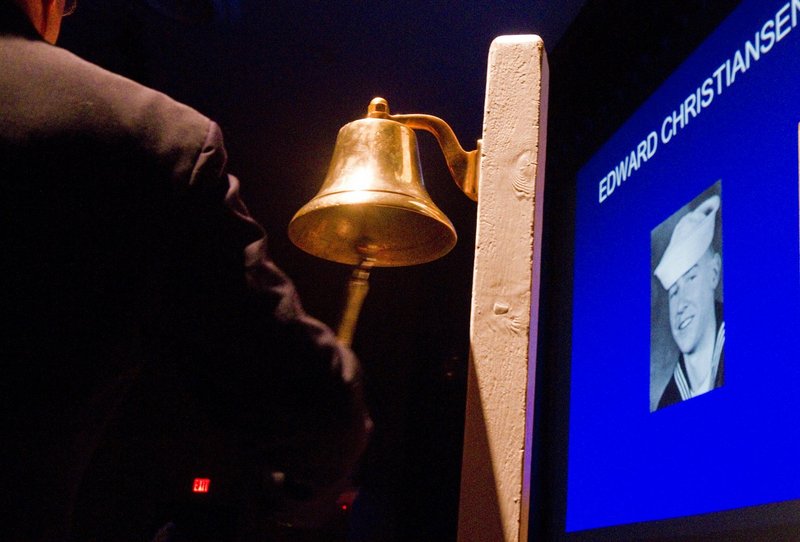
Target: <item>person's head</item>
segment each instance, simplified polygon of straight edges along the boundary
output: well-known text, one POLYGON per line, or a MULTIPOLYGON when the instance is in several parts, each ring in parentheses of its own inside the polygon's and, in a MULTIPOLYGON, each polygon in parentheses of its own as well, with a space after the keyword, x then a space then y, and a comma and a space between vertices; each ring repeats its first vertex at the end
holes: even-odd
POLYGON ((74 8, 75 0, 14 0, 19 7, 26 13, 36 29, 47 42, 51 43, 55 43, 60 31, 61 23, 63 16, 74 8))
POLYGON ((669 304, 670 326, 673 337, 681 352, 692 355, 705 337, 713 337, 716 331, 715 302, 715 291, 721 276, 721 258, 711 247, 720 200, 718 196, 712 196, 694 210, 683 216, 674 229, 668 246, 654 273, 668 293, 669 304))
POLYGON ((710 333, 713 338, 716 331, 715 304, 715 289, 719 282, 721 263, 719 255, 709 249, 704 254, 697 263, 676 281, 668 290, 670 321, 670 326, 673 337, 681 352, 685 354, 692 354, 701 342, 702 338, 710 333))

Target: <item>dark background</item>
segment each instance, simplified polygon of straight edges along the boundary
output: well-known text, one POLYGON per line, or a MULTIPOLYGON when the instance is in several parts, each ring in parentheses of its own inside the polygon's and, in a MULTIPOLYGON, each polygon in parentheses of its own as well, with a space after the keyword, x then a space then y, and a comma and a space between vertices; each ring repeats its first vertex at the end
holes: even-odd
MULTIPOLYGON (((468 151, 481 134, 487 53, 492 39, 502 34, 540 34, 546 43, 551 73, 540 331, 532 534, 554 539, 563 529, 571 274, 572 212, 576 171, 735 5, 736 1, 615 0, 523 1, 361 1, 315 2, 304 0, 79 0, 78 11, 65 21, 59 44, 94 62, 167 93, 215 119, 223 127, 230 156, 230 170, 242 180, 244 200, 269 233, 273 258, 293 277, 308 311, 333 326, 337 323, 349 268, 306 255, 289 243, 285 229, 294 212, 317 192, 326 170, 339 127, 364 115, 371 97, 384 96, 395 113, 426 113, 441 117, 450 124, 468 151)), ((432 136, 420 134, 420 154, 428 192, 453 222, 460 236, 457 247, 442 259, 422 266, 375 269, 353 346, 364 364, 368 402, 377 426, 357 479, 362 492, 350 513, 350 540, 455 540, 462 445, 475 217, 475 204, 457 191, 432 136)), ((344 528, 336 528, 327 538, 343 539, 344 528)))

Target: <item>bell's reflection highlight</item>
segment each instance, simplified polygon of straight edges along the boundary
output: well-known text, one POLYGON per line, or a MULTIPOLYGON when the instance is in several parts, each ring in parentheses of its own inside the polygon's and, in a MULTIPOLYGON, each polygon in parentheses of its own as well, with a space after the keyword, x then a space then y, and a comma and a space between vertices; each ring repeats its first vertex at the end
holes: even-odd
POLYGON ((338 333, 340 340, 350 345, 360 309, 368 288, 367 282, 371 268, 416 265, 437 259, 448 253, 456 243, 457 235, 451 221, 433 202, 424 186, 414 128, 424 129, 433 133, 442 148, 449 167, 458 185, 472 198, 476 199, 478 151, 464 152, 447 123, 429 115, 390 115, 386 100, 376 97, 370 104, 366 118, 349 123, 340 129, 328 173, 318 194, 298 211, 289 224, 288 233, 293 243, 310 254, 332 261, 356 266, 348 286, 348 299, 338 333))

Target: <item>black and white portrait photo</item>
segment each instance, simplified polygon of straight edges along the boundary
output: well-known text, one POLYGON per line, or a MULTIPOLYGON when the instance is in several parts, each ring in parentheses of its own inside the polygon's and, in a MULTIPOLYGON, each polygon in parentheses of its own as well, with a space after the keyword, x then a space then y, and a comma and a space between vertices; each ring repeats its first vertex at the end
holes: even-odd
POLYGON ((684 206, 651 231, 651 338, 650 361, 650 412, 708 393, 724 384, 724 353, 725 329, 723 314, 721 206, 721 180, 717 182, 684 206))

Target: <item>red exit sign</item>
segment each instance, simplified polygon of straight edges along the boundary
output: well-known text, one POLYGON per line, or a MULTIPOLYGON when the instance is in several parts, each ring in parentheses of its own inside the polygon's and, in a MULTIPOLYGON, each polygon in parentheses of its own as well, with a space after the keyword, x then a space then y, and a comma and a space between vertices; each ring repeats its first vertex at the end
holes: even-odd
POLYGON ((192 485, 192 491, 196 493, 208 493, 210 485, 210 478, 195 478, 192 485))

